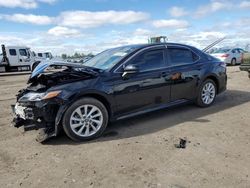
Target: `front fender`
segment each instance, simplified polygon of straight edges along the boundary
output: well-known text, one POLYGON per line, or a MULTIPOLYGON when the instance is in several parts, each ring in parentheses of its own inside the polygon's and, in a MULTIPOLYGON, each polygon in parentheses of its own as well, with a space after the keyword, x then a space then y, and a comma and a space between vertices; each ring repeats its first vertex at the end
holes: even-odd
POLYGON ((89 92, 80 93, 74 94, 76 95, 71 96, 69 100, 63 103, 64 104, 60 106, 55 119, 55 135, 59 135, 58 134, 60 130, 60 123, 62 120, 63 116, 66 111, 70 106, 72 104, 76 101, 85 96, 95 96, 97 95, 106 99, 109 104, 113 104, 112 103, 106 94, 93 91, 89 92))

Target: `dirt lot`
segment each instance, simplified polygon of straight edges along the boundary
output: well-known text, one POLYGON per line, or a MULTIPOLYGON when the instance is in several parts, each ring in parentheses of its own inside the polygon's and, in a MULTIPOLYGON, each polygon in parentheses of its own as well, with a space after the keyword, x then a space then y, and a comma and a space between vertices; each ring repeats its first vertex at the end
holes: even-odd
POLYGON ((10 104, 15 103, 15 95, 19 89, 25 86, 28 75, 0 77, 0 187, 109 187, 169 187, 173 188, 194 187, 250 187, 250 82, 246 72, 240 72, 238 67, 228 67, 228 90, 219 96, 214 106, 204 109, 199 108, 191 104, 173 108, 118 122, 108 127, 104 137, 92 142, 74 143, 64 135, 53 139, 44 145, 35 141, 36 131, 23 133, 22 129, 17 129, 9 126, 12 119, 10 104), (181 137, 188 137, 187 149, 178 149, 173 146, 181 137))

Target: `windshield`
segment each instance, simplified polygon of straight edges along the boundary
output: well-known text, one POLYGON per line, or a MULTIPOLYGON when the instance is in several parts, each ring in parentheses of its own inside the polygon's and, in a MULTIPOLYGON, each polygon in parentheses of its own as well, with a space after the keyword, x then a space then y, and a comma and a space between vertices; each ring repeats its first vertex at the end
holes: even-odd
POLYGON ((106 70, 111 68, 114 66, 122 59, 127 55, 132 52, 139 48, 137 47, 139 46, 127 46, 123 47, 120 47, 107 50, 99 54, 85 62, 84 65, 85 66, 91 67, 99 69, 106 70))
POLYGON ((216 50, 212 53, 225 53, 230 51, 230 49, 219 49, 217 50, 216 50))

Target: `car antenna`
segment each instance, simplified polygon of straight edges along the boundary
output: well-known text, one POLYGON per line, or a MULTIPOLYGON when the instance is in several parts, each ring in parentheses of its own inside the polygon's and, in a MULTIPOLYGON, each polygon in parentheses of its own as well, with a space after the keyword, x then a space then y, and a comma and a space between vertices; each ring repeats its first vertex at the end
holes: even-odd
POLYGON ((216 45, 225 39, 227 37, 222 37, 224 38, 221 38, 217 40, 203 49, 202 51, 205 52, 209 51, 208 50, 216 45))

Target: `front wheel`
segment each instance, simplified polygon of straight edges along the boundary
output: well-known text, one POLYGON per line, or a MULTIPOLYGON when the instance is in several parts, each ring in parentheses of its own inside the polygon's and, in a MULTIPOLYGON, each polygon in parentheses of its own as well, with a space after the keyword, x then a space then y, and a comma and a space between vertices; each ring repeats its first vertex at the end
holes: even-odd
POLYGON ((63 128, 68 137, 75 141, 81 141, 90 140, 98 137, 102 134, 106 127, 108 123, 108 114, 107 110, 103 104, 99 101, 93 98, 83 98, 73 103, 68 109, 65 113, 63 119, 62 124, 63 122, 63 128))
POLYGON ((202 83, 200 88, 199 91, 198 98, 197 96, 196 104, 201 107, 207 107, 211 105, 212 105, 215 100, 217 91, 215 82, 212 80, 211 79, 207 79, 202 83))

